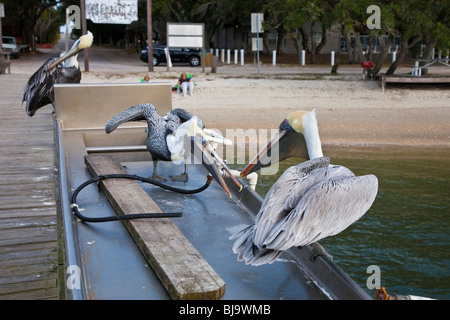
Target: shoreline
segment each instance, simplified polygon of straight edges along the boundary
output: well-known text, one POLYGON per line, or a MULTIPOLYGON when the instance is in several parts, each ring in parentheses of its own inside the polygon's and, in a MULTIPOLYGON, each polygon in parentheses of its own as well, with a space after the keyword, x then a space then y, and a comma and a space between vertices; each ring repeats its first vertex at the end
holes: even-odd
MULTIPOLYGON (((94 46, 89 49, 90 72, 83 72, 81 83, 136 83, 148 73, 151 81, 169 82, 174 86, 181 72, 191 72, 195 83, 194 95, 185 97, 173 92, 172 98, 173 108, 183 108, 195 114, 202 119, 208 128, 220 130, 223 134, 228 129, 257 130, 264 129, 269 131, 276 128, 291 111, 316 109, 320 135, 324 148, 344 147, 373 148, 371 147, 441 149, 450 147, 450 89, 446 88, 414 87, 409 88, 389 86, 383 94, 378 81, 361 81, 361 68, 356 66, 340 67, 337 75, 330 75, 331 66, 300 66, 263 64, 260 69, 260 74, 256 74, 256 65, 248 64, 244 66, 232 65, 220 65, 217 73, 209 73, 210 68, 205 68, 206 72, 202 72, 202 67, 193 68, 187 65, 173 67, 168 72, 166 66, 155 67, 155 72, 148 72, 146 64, 139 60, 138 54, 128 54, 122 50, 94 46)), ((23 55, 18 59, 12 59, 11 73, 32 74, 47 58, 56 53, 52 52, 47 54, 23 55)), ((429 72, 450 75, 450 68, 435 67, 429 72)), ((402 74, 410 72, 410 68, 402 67, 395 73, 402 74)), ((78 58, 81 69, 84 70, 83 53, 78 58)), ((123 106, 125 110, 132 106, 123 106)))

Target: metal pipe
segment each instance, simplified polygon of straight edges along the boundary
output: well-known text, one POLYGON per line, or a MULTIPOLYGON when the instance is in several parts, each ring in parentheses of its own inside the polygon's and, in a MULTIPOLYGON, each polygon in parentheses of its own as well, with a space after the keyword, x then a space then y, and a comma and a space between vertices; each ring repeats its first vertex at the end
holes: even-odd
POLYGON ((147 147, 144 145, 136 145, 132 146, 116 146, 96 147, 86 147, 87 154, 92 153, 106 153, 127 152, 138 152, 147 151, 148 153, 147 147))
MULTIPOLYGON (((62 123, 57 120, 54 120, 56 129, 58 155, 57 159, 58 163, 58 182, 60 191, 59 194, 61 206, 62 216, 64 244, 65 244, 66 264, 67 267, 75 266, 79 267, 81 272, 82 263, 79 258, 78 253, 78 247, 75 238, 75 224, 73 224, 72 211, 70 208, 70 201, 68 192, 69 188, 67 180, 67 175, 65 163, 65 159, 62 136, 62 123)), ((71 288, 69 291, 69 288, 65 287, 67 293, 72 300, 83 300, 84 298, 85 282, 80 280, 81 288, 71 288)), ((85 279, 81 274, 79 279, 85 279)))

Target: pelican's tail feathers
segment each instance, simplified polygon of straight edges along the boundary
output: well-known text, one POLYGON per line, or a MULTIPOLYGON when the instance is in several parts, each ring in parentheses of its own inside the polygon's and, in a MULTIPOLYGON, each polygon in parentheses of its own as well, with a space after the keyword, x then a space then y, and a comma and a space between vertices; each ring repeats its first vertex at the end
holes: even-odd
POLYGON ((230 239, 237 239, 234 244, 232 248, 233 252, 237 254, 239 261, 244 261, 248 265, 258 266, 261 265, 274 262, 282 252, 270 249, 260 248, 256 246, 253 242, 253 237, 254 225, 250 225, 250 226, 233 235, 230 239))
POLYGON ((152 113, 156 112, 155 108, 152 104, 145 103, 136 105, 116 115, 109 120, 105 126, 105 131, 109 134, 122 124, 129 121, 133 121, 146 120, 150 118, 152 113))

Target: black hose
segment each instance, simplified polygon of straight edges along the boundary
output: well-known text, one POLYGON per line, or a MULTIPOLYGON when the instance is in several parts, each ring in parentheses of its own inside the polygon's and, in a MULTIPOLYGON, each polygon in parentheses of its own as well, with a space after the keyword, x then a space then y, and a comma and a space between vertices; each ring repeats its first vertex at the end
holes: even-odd
POLYGON ((107 175, 100 175, 88 180, 83 183, 73 192, 71 200, 72 204, 71 205, 72 210, 76 217, 85 222, 102 222, 137 219, 148 218, 175 217, 181 217, 182 213, 141 213, 118 216, 102 217, 86 217, 80 213, 78 204, 76 203, 76 199, 79 192, 87 186, 95 182, 99 182, 106 179, 121 178, 141 181, 147 183, 149 183, 174 192, 185 194, 193 194, 201 192, 208 188, 212 180, 212 176, 208 175, 206 183, 201 187, 193 190, 189 190, 172 187, 151 179, 135 175, 125 174, 111 174, 107 175))

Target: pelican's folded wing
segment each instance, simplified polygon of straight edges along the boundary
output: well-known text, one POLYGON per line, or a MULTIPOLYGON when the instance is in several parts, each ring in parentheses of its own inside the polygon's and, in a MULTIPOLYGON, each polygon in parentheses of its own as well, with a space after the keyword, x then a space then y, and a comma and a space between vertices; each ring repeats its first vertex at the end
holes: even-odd
POLYGON ((363 216, 369 209, 373 203, 377 194, 378 188, 378 179, 373 175, 366 175, 357 177, 348 177, 337 180, 333 179, 329 179, 325 180, 309 190, 293 210, 284 219, 280 220, 265 239, 264 244, 267 248, 279 250, 286 250, 294 246, 302 246, 316 242, 320 239, 338 234, 363 216))
POLYGON ((53 68, 47 71, 47 67, 59 58, 57 57, 51 57, 31 76, 24 89, 22 99, 22 103, 26 101, 26 110, 28 115, 33 115, 36 110, 48 104, 53 103, 54 100, 53 87, 57 78, 58 78, 58 73, 62 72, 60 67, 53 68))

